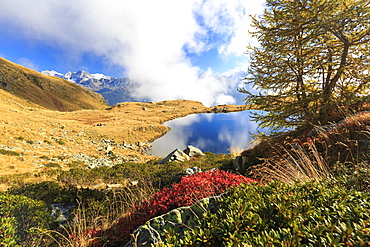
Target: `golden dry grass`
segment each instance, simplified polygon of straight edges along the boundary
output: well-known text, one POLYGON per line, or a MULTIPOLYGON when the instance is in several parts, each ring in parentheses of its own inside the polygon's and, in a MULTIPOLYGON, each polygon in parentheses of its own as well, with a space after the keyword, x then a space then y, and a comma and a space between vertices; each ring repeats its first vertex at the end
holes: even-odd
MULTIPOLYGON (((7 175, 27 173, 35 174, 46 169, 45 165, 54 161, 64 169, 69 169, 68 163, 72 155, 79 153, 99 158, 107 156, 107 146, 113 147, 114 154, 126 157, 136 157, 142 162, 155 158, 144 153, 142 149, 134 145, 132 149, 123 147, 119 144, 127 144, 148 143, 165 134, 169 130, 162 123, 169 120, 195 113, 235 111, 247 110, 246 106, 233 105, 208 108, 204 106, 199 102, 183 100, 148 103, 126 102, 110 108, 99 94, 92 92, 66 80, 59 78, 47 76, 1 58, 0 59, 0 175, 7 175), (101 143, 109 139, 109 144, 101 143)), ((43 180, 48 178, 33 177, 35 181, 43 180)))
POLYGON ((331 175, 328 165, 321 156, 313 143, 311 143, 306 149, 300 145, 290 144, 290 150, 283 148, 283 152, 278 154, 271 158, 265 160, 263 164, 257 166, 252 170, 251 175, 257 178, 258 177, 261 182, 268 182, 274 180, 289 184, 293 184, 299 181, 321 180, 321 179, 330 177, 331 175))
POLYGON ((88 90, 76 84, 63 79, 44 75, 35 71, 24 67, 2 58, 0 58, 0 88, 18 97, 34 103, 47 109, 62 111, 67 111, 85 109, 103 109, 109 106, 108 105, 100 94, 88 90))
MULTIPOLYGON (((125 102, 107 109, 93 110, 83 110, 68 112, 63 112, 48 110, 13 95, 0 89, 0 110, 1 114, 0 125, 0 149, 9 149, 20 154, 19 156, 5 155, 0 154, 0 175, 17 174, 27 172, 36 173, 47 168, 38 168, 38 165, 42 165, 47 162, 45 158, 66 157, 79 153, 99 157, 106 156, 107 151, 102 149, 99 143, 103 140, 111 140, 116 144, 128 143, 133 144, 140 142, 147 143, 165 134, 169 130, 162 123, 172 119, 196 113, 212 112, 214 107, 208 108, 196 101, 180 100, 151 103, 125 102)), ((135 150, 121 148, 117 145, 113 149, 115 154, 125 156, 137 156, 143 162, 156 158, 143 153, 140 149, 135 150)), ((237 111, 246 110, 245 106, 228 105, 219 107, 228 111, 237 111)), ((63 169, 69 168, 62 164, 63 169)))

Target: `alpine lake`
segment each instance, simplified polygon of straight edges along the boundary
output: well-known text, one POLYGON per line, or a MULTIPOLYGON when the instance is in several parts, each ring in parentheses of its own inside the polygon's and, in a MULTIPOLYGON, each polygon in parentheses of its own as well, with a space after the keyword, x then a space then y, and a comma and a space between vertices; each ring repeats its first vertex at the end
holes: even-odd
POLYGON ((164 124, 172 129, 162 137, 153 142, 151 151, 153 155, 160 157, 164 157, 177 148, 183 151, 189 144, 200 149, 204 152, 221 153, 230 153, 230 148, 246 149, 250 146, 253 139, 253 134, 257 134, 258 131, 263 132, 263 129, 258 128, 258 124, 250 119, 250 111, 248 111, 225 113, 208 113, 191 115, 166 122, 164 124))

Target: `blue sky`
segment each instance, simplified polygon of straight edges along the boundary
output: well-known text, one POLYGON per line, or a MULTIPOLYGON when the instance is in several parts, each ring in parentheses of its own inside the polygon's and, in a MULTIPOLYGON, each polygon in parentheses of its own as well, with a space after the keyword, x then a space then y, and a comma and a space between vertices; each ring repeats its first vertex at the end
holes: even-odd
POLYGON ((155 100, 184 98, 199 100, 208 104, 213 104, 212 99, 221 92, 225 82, 216 81, 214 75, 221 74, 227 75, 235 71, 246 70, 248 64, 245 52, 248 42, 252 42, 248 32, 250 28, 250 15, 262 14, 264 0, 146 0, 71 0, 67 1, 53 0, 0 0, 0 56, 38 71, 53 69, 62 73, 70 71, 86 70, 92 73, 99 73, 119 77, 127 76, 137 80, 143 85, 137 92, 138 97, 149 97, 155 100), (200 80, 197 76, 202 73, 209 75, 200 80))

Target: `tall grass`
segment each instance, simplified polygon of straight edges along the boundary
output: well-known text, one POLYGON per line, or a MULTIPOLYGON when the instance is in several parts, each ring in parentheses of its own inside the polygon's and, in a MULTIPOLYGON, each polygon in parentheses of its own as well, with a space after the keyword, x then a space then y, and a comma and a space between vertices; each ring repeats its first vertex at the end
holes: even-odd
POLYGON ((239 147, 231 146, 233 147, 228 148, 228 152, 229 151, 232 158, 237 158, 235 157, 240 156, 244 149, 243 149, 239 147))
POLYGON ((264 159, 264 163, 253 168, 251 175, 261 180, 261 182, 268 182, 273 180, 277 180, 289 184, 293 184, 299 181, 303 181, 318 180, 332 176, 328 166, 321 156, 313 143, 310 143, 307 149, 299 145, 293 144, 289 144, 290 150, 284 148, 273 157, 271 158, 264 159))
POLYGON ((119 218, 126 215, 133 210, 136 206, 149 198, 151 198, 154 193, 154 187, 148 182, 143 182, 139 185, 125 188, 120 190, 114 191, 112 196, 106 197, 105 202, 98 202, 94 205, 89 204, 89 207, 85 207, 83 202, 78 202, 78 208, 74 213, 73 219, 61 227, 60 231, 52 231, 44 232, 42 233, 52 239, 57 246, 64 247, 85 247, 89 245, 93 239, 93 235, 98 231, 107 229, 117 223, 119 218), (108 205, 108 207, 103 207, 100 205, 108 205))

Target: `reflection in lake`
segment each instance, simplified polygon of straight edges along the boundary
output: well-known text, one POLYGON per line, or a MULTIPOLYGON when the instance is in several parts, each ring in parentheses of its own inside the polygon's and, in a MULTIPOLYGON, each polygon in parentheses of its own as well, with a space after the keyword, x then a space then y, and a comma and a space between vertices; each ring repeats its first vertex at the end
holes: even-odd
POLYGON ((215 113, 190 115, 186 117, 181 118, 166 122, 165 125, 171 127, 170 131, 162 137, 156 140, 152 144, 152 154, 161 157, 165 156, 176 148, 183 150, 188 145, 192 145, 204 151, 215 153, 229 153, 228 149, 231 147, 239 147, 244 150, 252 140, 251 134, 257 134, 257 124, 249 119, 249 111, 242 111, 244 112, 224 113, 213 114, 215 113))

